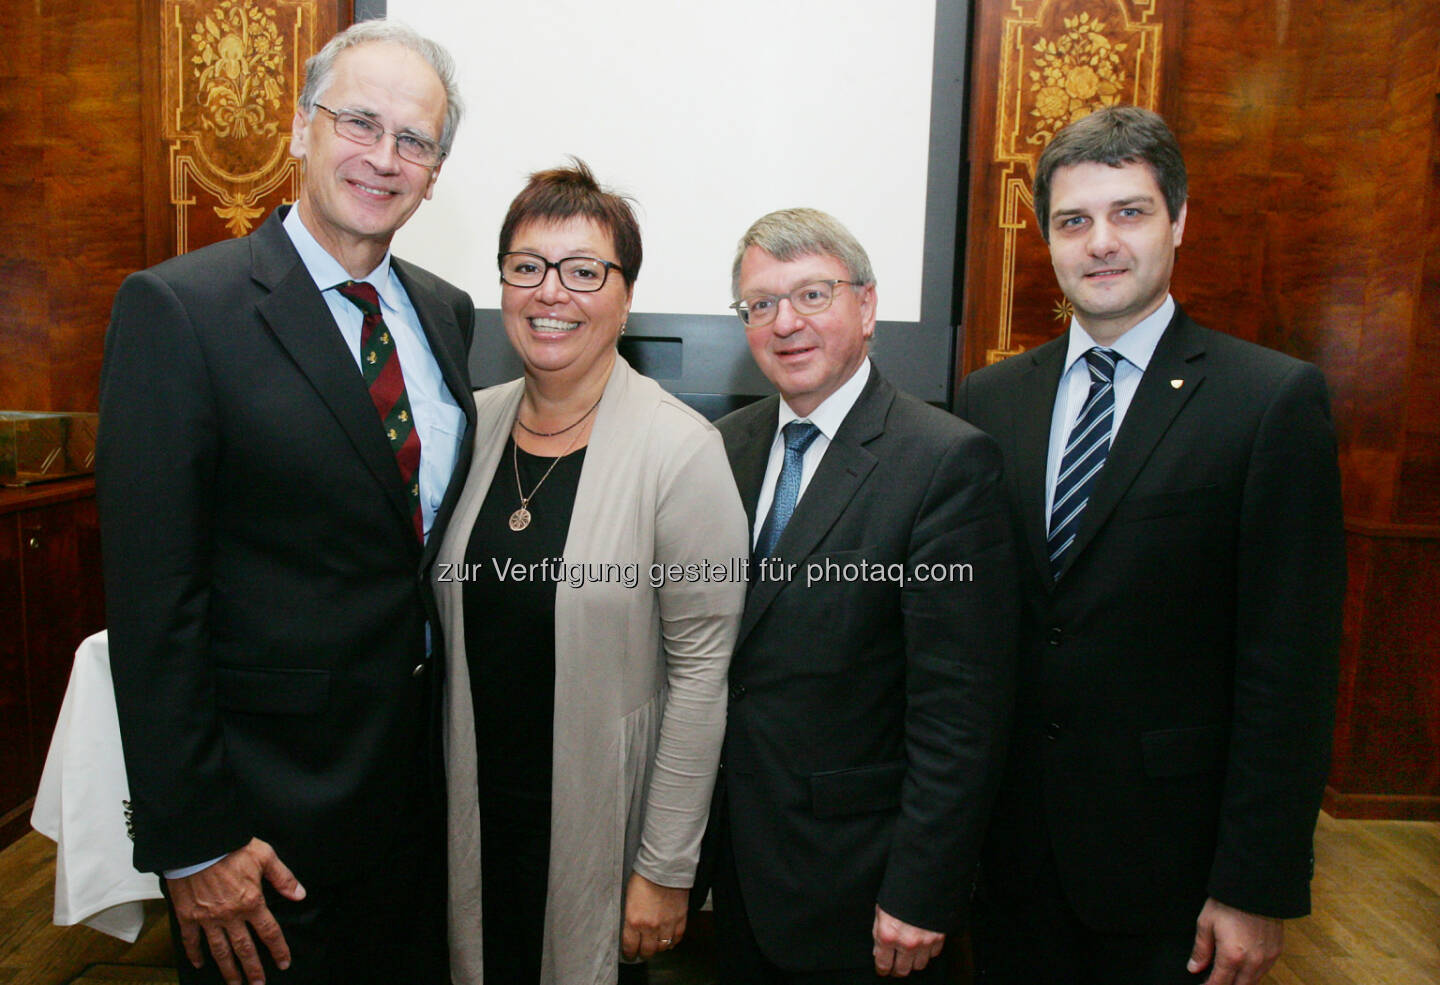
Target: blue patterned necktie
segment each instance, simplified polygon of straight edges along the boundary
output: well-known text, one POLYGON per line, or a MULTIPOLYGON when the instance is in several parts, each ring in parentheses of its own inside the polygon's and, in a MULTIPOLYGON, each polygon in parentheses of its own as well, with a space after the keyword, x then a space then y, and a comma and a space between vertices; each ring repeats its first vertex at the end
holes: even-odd
POLYGON ((777 482, 770 511, 761 530, 755 546, 755 557, 760 558, 769 557, 794 512, 799 495, 805 451, 820 433, 818 428, 810 422, 796 420, 787 424, 782 431, 785 444, 783 466, 777 482))
POLYGON ((1096 476, 1106 461, 1110 443, 1115 404, 1113 380, 1117 363, 1121 357, 1111 349, 1093 347, 1084 354, 1091 378, 1091 386, 1080 414, 1072 428, 1062 456, 1056 482, 1047 543, 1052 576, 1058 579, 1065 566, 1066 554, 1074 540, 1096 476))

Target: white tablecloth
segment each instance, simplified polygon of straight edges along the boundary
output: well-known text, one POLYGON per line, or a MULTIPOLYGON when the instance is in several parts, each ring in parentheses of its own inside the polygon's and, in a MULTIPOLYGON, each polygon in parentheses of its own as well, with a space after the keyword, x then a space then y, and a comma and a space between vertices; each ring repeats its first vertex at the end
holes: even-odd
POLYGON ((66 926, 81 923, 126 941, 135 942, 143 922, 143 900, 161 898, 158 876, 137 871, 131 864, 132 848, 126 829, 125 804, 129 797, 110 668, 107 635, 101 631, 79 645, 31 816, 34 828, 57 842, 54 924, 66 926))

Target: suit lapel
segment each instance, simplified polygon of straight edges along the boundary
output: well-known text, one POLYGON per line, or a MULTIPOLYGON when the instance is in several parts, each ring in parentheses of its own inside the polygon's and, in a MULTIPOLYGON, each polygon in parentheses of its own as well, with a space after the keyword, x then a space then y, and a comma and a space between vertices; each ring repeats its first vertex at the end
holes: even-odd
POLYGON ((438 299, 432 275, 392 256, 392 265, 415 310, 444 380, 458 406, 466 411, 467 421, 474 422, 473 400, 466 369, 469 354, 464 350, 462 337, 453 309, 438 299))
POLYGON ((1204 343, 1201 331, 1177 306, 1176 313, 1163 335, 1143 375, 1102 469, 1097 477, 1073 544, 1069 550, 1067 566, 1085 549, 1123 497, 1178 413, 1198 390, 1205 376, 1203 368, 1204 343), (1182 381, 1178 387, 1172 384, 1176 380, 1182 381))
POLYGON ((1013 406, 1016 417, 1013 422, 1016 450, 1010 475, 1015 501, 1020 504, 1021 517, 1031 558, 1043 583, 1048 587, 1053 586, 1047 542, 1048 519, 1045 514, 1049 444, 1054 404, 1068 346, 1068 332, 1031 352, 1032 366, 1020 379, 1013 406))
MULTIPOLYGON (((794 513, 776 545, 775 556, 784 559, 798 559, 810 555, 849 505, 860 487, 877 464, 876 457, 862 446, 883 433, 885 420, 896 393, 872 365, 870 379, 825 452, 818 468, 798 502, 794 513)), ((752 586, 742 619, 739 637, 742 641, 787 583, 779 579, 758 580, 759 571, 752 571, 752 586)), ((754 496, 742 486, 753 530, 755 502, 760 484, 756 479, 754 496)), ((762 479, 770 441, 761 443, 766 454, 758 464, 762 479)), ((773 440, 774 422, 772 418, 768 437, 773 440)))
POLYGON ((778 418, 778 397, 770 397, 761 402, 749 420, 744 435, 739 441, 727 444, 727 455, 747 516, 748 530, 753 532, 755 525, 755 513, 778 418))
POLYGON ((278 209, 251 238, 253 278, 271 292, 257 304, 257 312, 328 407, 350 440, 363 463, 385 490, 401 523, 413 532, 410 508, 393 453, 379 425, 378 416, 362 376, 335 323, 333 315, 281 224, 281 213, 278 209))

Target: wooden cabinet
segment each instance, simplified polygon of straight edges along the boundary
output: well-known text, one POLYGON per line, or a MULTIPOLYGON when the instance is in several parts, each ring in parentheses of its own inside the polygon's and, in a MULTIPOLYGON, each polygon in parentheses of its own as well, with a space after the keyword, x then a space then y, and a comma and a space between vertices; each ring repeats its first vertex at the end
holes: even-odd
POLYGON ((103 597, 98 524, 93 479, 80 479, 0 492, 0 848, 27 830, 33 799, 67 682, 75 649, 84 638, 104 627, 103 597))

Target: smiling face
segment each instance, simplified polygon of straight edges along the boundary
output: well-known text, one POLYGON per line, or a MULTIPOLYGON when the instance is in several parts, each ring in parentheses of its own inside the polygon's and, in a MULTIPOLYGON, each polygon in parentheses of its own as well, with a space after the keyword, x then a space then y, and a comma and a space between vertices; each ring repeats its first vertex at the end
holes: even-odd
MULTIPOLYGON (((373 146, 364 146, 336 135, 331 115, 317 109, 310 120, 297 110, 290 152, 302 161, 302 189, 297 205, 301 219, 318 242, 354 277, 362 277, 377 265, 395 233, 431 193, 440 167, 428 168, 405 161, 397 155, 393 136, 386 134, 373 146)), ((433 69, 418 54, 398 44, 379 42, 358 45, 341 53, 335 61, 333 79, 317 100, 333 110, 353 112, 368 117, 391 132, 410 132, 438 141, 442 132, 446 103, 444 87, 433 69)))
POLYGON ((740 300, 768 294, 781 298, 775 320, 768 325, 745 328, 748 345, 758 366, 797 414, 807 416, 855 373, 866 357, 875 326, 876 296, 874 284, 858 288, 837 284, 830 308, 815 315, 797 314, 787 296, 793 289, 818 281, 850 279, 849 271, 839 259, 826 255, 809 255, 783 262, 756 246, 750 246, 743 255, 738 283, 740 300))
MULTIPOLYGON (((611 270, 599 292, 578 292, 565 289, 555 268, 549 268, 540 286, 525 288, 502 284, 501 315, 508 339, 524 363, 527 375, 542 375, 580 385, 609 374, 619 336, 628 314, 632 294, 619 270, 611 270)), ((518 227, 505 251, 533 253, 554 263, 576 255, 618 263, 611 235, 594 221, 580 216, 552 222, 526 222, 518 227)))
POLYGON ((1073 306, 1078 322, 1100 344, 1110 344, 1162 304, 1169 290, 1176 248, 1181 244, 1187 206, 1182 206, 1172 221, 1162 192, 1149 166, 1134 162, 1117 167, 1089 162, 1057 169, 1052 177, 1049 243, 1052 262, 1060 287, 1073 306))

